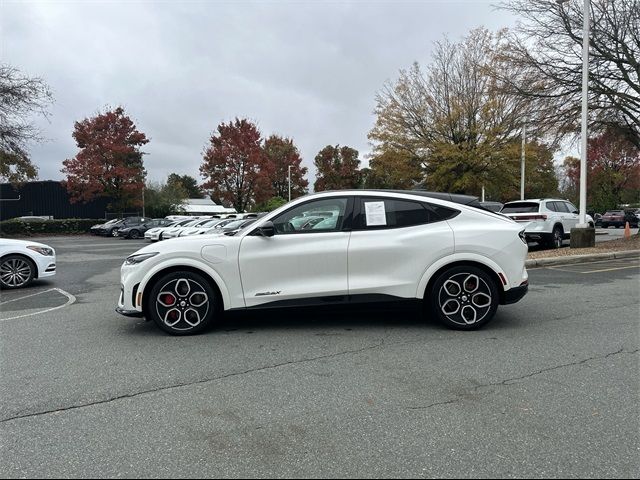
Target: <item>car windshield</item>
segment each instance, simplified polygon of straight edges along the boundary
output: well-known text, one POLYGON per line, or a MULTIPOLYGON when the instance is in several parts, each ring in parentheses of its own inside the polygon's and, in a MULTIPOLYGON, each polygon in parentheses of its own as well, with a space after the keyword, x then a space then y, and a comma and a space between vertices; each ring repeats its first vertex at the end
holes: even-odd
POLYGON ((500 213, 537 213, 539 210, 539 203, 535 202, 514 202, 505 205, 502 209, 500 213))

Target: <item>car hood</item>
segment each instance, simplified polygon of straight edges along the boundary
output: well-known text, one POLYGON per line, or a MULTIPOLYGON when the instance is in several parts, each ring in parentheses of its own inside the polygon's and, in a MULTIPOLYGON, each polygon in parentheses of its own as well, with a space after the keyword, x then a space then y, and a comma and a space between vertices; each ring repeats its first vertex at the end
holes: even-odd
POLYGON ((42 247, 49 248, 53 247, 41 243, 28 240, 27 241, 23 240, 0 238, 0 245, 4 246, 15 247, 37 246, 42 247))
POLYGON ((133 255, 156 252, 160 254, 168 253, 173 254, 183 251, 198 252, 204 247, 210 245, 229 245, 240 242, 241 238, 236 236, 216 235, 200 235, 202 236, 179 237, 170 239, 154 244, 148 245, 133 253, 133 255))

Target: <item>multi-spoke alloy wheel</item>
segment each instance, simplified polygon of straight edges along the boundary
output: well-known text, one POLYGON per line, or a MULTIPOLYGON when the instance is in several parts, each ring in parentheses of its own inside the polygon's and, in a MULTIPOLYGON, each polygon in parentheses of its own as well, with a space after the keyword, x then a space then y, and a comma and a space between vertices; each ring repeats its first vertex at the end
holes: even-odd
POLYGON ((2 287, 8 289, 24 287, 32 281, 35 275, 35 268, 30 261, 22 257, 16 255, 5 257, 0 264, 0 283, 2 287))
POLYGON ((191 272, 175 272, 160 279, 151 290, 151 298, 149 298, 147 312, 162 329, 172 334, 187 334, 200 332, 212 322, 217 304, 216 294, 207 281, 199 275, 191 272))
POLYGON ((443 273, 436 279, 431 292, 431 307, 437 318, 448 326, 459 329, 470 329, 477 328, 488 322, 495 314, 499 301, 497 289, 494 282, 489 275, 479 268, 470 266, 455 267, 443 273))

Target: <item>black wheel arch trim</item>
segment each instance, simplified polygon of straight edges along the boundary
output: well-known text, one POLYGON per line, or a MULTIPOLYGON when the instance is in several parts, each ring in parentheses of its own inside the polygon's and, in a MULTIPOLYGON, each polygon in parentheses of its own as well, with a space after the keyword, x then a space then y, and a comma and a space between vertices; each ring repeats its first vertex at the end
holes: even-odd
MULTIPOLYGON (((223 298, 221 290, 215 279, 210 276, 207 272, 196 267, 178 265, 180 266, 174 266, 168 267, 157 272, 146 282, 145 287, 142 293, 142 303, 143 301, 142 309, 145 313, 148 305, 149 298, 148 294, 160 278, 168 274, 178 272, 190 272, 201 276, 206 279, 208 283, 214 290, 220 303, 221 307, 223 307, 224 298, 223 298)), ((138 283, 135 287, 139 287, 138 283)))
POLYGON ((499 294, 499 303, 504 305, 505 295, 504 286, 498 274, 490 267, 484 264, 470 260, 463 260, 450 263, 440 268, 431 276, 423 294, 423 299, 428 298, 435 282, 440 275, 449 269, 462 266, 470 266, 478 268, 487 273, 494 282, 499 294))

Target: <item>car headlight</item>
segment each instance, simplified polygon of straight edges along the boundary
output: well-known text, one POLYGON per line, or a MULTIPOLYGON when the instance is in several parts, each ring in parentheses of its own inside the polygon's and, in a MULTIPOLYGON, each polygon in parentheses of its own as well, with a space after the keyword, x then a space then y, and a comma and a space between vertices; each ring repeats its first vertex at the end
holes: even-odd
POLYGON ((125 265, 136 265, 144 261, 157 255, 160 252, 153 252, 151 253, 147 253, 130 255, 130 256, 126 258, 125 263, 125 265))
POLYGON ((37 246, 28 246, 25 248, 27 248, 40 254, 44 256, 53 256, 54 254, 54 250, 50 248, 37 246))

